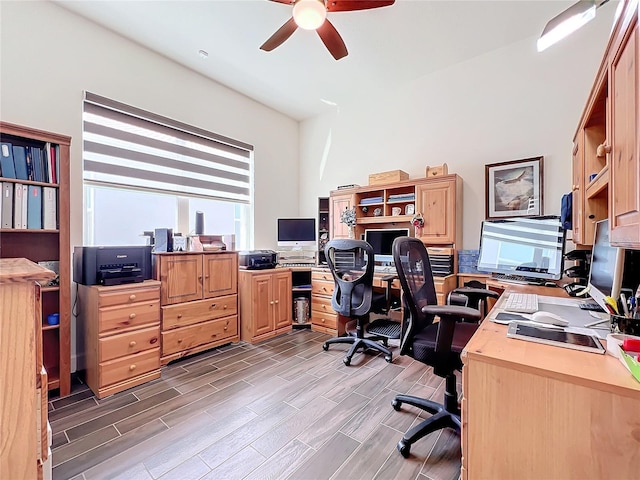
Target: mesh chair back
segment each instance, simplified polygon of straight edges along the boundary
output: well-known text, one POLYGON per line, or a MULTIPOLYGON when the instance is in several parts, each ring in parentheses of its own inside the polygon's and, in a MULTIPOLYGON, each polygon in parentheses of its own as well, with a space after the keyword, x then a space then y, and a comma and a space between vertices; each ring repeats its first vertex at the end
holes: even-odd
POLYGON ((400 350, 401 355, 407 355, 411 349, 412 339, 417 333, 433 323, 434 316, 423 313, 422 308, 427 305, 437 305, 437 299, 430 261, 426 248, 420 240, 412 237, 397 237, 393 244, 393 254, 396 270, 402 287, 405 312, 403 323, 400 350))
POLYGON ((341 315, 349 317, 356 317, 366 315, 371 307, 374 271, 374 253, 372 248, 366 241, 346 239, 337 239, 329 241, 325 247, 325 254, 327 262, 335 282, 335 287, 332 299, 332 308, 341 315))

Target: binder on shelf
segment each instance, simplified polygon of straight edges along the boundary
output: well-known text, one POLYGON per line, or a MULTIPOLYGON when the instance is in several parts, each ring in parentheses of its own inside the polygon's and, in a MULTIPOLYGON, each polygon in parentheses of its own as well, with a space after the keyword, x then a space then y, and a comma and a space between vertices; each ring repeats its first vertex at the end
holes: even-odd
POLYGON ((27 227, 25 225, 23 228, 22 219, 22 212, 23 200, 22 202, 23 193, 22 184, 15 183, 14 202, 14 222, 13 229, 22 229, 27 227))
POLYGON ((2 209, 0 213, 0 228, 13 228, 13 209, 14 187, 13 183, 9 182, 2 182, 2 209))
POLYGON ((42 229, 42 187, 35 185, 30 185, 28 188, 27 211, 27 229, 42 229))
POLYGON ((27 185, 22 185, 22 220, 21 224, 23 229, 27 229, 27 218, 28 200, 28 196, 29 194, 27 185))
POLYGON ((27 168, 26 153, 25 147, 17 146, 13 146, 13 155, 15 170, 15 178, 22 180, 28 180, 27 172, 27 168))
POLYGON ((43 228, 49 230, 55 230, 57 227, 57 192, 55 188, 51 187, 44 187, 42 192, 43 210, 43 228))
POLYGON ((3 142, 0 145, 0 169, 2 177, 9 178, 16 178, 15 171, 13 156, 13 148, 11 143, 3 142))

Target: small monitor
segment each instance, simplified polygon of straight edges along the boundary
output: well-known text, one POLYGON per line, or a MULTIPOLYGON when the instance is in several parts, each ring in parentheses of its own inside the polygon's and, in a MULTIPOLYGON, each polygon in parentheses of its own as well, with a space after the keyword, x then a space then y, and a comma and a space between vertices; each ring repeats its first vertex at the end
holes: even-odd
POLYGON ((483 222, 481 231, 480 250, 477 267, 479 271, 524 277, 533 281, 558 280, 562 277, 563 267, 563 257, 565 241, 565 232, 561 225, 559 217, 535 217, 531 218, 513 218, 509 219, 483 222))
POLYGON ((605 297, 609 296, 615 299, 619 297, 622 281, 625 257, 625 249, 611 246, 609 234, 609 220, 603 220, 596 223, 588 285, 591 297, 607 312, 605 297))
POLYGON ((315 218, 281 218, 277 220, 277 245, 281 247, 316 247, 316 222, 315 218))
POLYGON ((365 229, 364 240, 372 246, 375 255, 374 260, 381 263, 393 263, 393 255, 392 248, 394 240, 398 237, 409 236, 409 228, 400 228, 398 229, 365 229))

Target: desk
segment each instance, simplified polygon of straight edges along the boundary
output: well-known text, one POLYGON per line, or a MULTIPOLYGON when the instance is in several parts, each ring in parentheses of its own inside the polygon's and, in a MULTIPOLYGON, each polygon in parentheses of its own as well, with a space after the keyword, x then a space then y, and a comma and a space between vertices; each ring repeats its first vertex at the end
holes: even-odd
MULTIPOLYGON (((609 355, 600 355, 506 338, 507 326, 484 321, 463 352, 462 447, 462 479, 627 479, 638 478, 640 470, 640 385, 617 359, 609 355)), ((552 296, 567 296, 562 289, 517 285, 506 289, 552 296)), ((502 296, 494 308, 501 308, 502 296)))

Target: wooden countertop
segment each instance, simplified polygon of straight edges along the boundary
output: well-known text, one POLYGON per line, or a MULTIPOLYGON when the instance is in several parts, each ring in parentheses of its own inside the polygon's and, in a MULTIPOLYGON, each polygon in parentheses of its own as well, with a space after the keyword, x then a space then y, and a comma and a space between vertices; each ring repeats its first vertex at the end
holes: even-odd
MULTIPOLYGON (((640 400, 640 385, 617 359, 607 354, 601 355, 507 338, 506 333, 508 327, 486 320, 481 325, 463 351, 463 362, 467 365, 470 360, 478 360, 548 377, 600 390, 608 391, 640 400)), ((562 288, 552 288, 524 286, 507 286, 507 291, 519 291, 544 295, 569 298, 562 288)), ((494 308, 499 308, 505 297, 503 295, 494 308)))
POLYGON ((0 284, 4 283, 37 282, 46 283, 57 275, 52 271, 47 269, 31 261, 24 258, 5 258, 0 260, 0 284))

